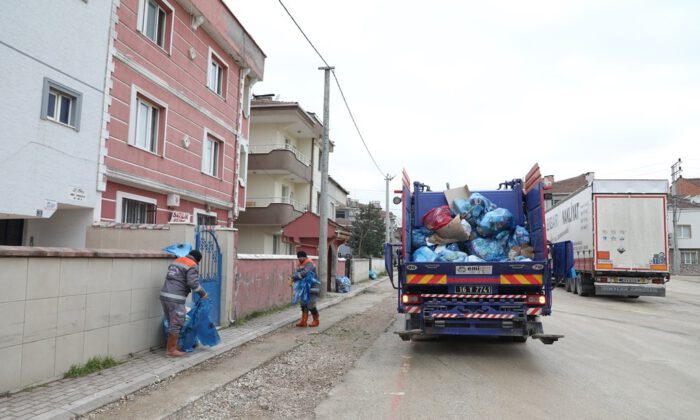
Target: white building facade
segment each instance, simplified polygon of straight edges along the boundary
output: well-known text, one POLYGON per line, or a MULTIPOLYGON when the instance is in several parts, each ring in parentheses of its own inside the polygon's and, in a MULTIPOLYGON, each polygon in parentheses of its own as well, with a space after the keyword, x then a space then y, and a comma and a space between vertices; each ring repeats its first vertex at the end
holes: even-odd
POLYGON ((0 198, 0 245, 84 247, 86 228, 95 220, 99 198, 96 189, 100 140, 104 121, 106 74, 112 1, 61 1, 25 0, 5 2, 0 17, 0 82, 0 117, 3 127, 0 137, 0 188, 3 192, 0 198))
MULTIPOLYGON (((676 231, 675 235, 670 235, 669 251, 672 260, 674 256, 673 250, 675 241, 677 240, 680 260, 680 274, 700 274, 700 204, 695 204, 687 200, 679 200, 678 217, 676 231)), ((669 232, 672 232, 673 220, 673 212, 671 207, 668 208, 668 220, 669 232)))

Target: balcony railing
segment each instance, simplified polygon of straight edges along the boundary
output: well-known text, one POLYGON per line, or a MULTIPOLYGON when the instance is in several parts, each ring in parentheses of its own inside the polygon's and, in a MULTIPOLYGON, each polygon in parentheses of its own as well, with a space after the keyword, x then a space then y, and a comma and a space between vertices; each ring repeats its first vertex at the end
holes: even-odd
POLYGON ((299 161, 308 166, 311 162, 309 158, 301 152, 294 146, 289 144, 265 144, 261 145, 250 145, 250 154, 259 153, 269 153, 275 150, 288 150, 292 152, 299 161))
POLYGON ((290 204, 296 211, 304 212, 308 210, 308 205, 304 203, 298 201, 287 197, 265 197, 259 198, 247 197, 246 204, 246 208, 254 208, 267 207, 271 204, 290 204))

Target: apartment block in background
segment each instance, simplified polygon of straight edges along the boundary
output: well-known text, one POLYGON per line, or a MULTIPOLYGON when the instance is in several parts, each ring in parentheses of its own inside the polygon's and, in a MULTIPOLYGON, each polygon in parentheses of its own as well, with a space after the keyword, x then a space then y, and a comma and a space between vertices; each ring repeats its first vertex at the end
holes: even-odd
MULTIPOLYGON (((297 102, 288 102, 276 100, 273 95, 255 95, 251 107, 250 150, 248 165, 248 190, 245 208, 235 224, 239 231, 239 253, 279 254, 294 254, 294 246, 283 241, 282 228, 306 212, 319 213, 321 178, 320 164, 321 142, 323 127, 315 113, 306 112, 297 102)), ((333 220, 336 204, 344 202, 348 192, 333 180, 329 178, 329 219, 333 220)))
POLYGON ((262 79, 265 55, 222 0, 119 0, 115 4, 110 42, 109 81, 110 101, 102 147, 98 187, 102 193, 101 220, 105 222, 144 224, 185 223, 231 226, 245 200, 249 121, 249 101, 252 84, 262 79))
POLYGON ((107 62, 111 1, 28 1, 3 2, 0 17, 0 118, 3 128, 0 137, 0 245, 84 247, 87 227, 93 223, 99 200, 96 184, 103 110, 105 103, 105 71, 107 62))

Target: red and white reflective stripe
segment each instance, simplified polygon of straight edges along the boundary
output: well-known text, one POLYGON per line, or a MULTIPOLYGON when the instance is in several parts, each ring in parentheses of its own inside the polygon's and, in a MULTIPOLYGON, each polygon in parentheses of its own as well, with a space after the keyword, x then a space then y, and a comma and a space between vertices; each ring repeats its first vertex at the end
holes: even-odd
POLYGON ((540 315, 542 312, 542 308, 529 308, 527 312, 527 315, 540 315))
POLYGON ((405 313, 413 314, 416 313, 420 313, 421 309, 421 307, 419 306, 406 306, 405 311, 405 313))
POLYGON ((514 294, 421 294, 421 297, 426 298, 459 298, 482 299, 525 299, 528 295, 514 294))
POLYGON ((511 319, 515 316, 511 314, 463 314, 441 313, 432 313, 433 318, 443 319, 444 318, 453 319, 457 318, 486 319, 511 319))

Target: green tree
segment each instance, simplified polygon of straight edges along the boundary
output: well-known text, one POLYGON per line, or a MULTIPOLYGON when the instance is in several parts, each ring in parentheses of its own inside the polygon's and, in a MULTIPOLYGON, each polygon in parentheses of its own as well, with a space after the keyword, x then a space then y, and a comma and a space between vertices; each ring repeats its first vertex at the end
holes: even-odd
POLYGON ((371 205, 361 207, 359 213, 351 226, 351 236, 349 240, 349 246, 354 250, 354 254, 360 257, 366 257, 370 256, 381 257, 383 253, 383 248, 385 232, 385 224, 380 209, 371 205))

